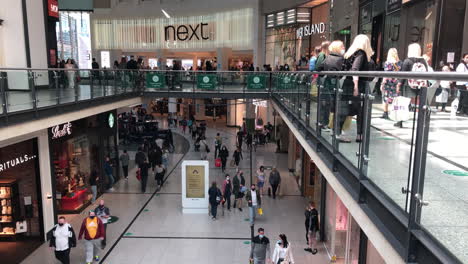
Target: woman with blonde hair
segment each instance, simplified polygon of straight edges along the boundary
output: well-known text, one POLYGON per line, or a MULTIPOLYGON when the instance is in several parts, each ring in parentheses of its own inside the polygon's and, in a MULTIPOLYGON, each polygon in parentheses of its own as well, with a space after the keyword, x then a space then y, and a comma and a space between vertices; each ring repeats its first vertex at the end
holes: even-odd
MULTIPOLYGON (((362 142, 363 122, 363 111, 362 101, 360 94, 366 93, 366 89, 368 78, 364 78, 356 76, 348 76, 343 84, 343 89, 342 102, 352 102, 348 106, 348 113, 342 113, 339 115, 357 116, 357 131, 356 142, 362 142)), ((374 53, 368 36, 362 34, 357 36, 356 36, 352 44, 348 50, 344 55, 345 62, 344 63, 343 70, 348 71, 370 71, 370 66, 371 57, 374 53)), ((346 109, 345 107, 340 109, 346 109)))
MULTIPOLYGON (((381 90, 383 99, 384 107, 384 112, 382 118, 388 119, 388 105, 392 103, 394 98, 398 96, 396 91, 398 80, 394 78, 383 78, 381 85, 381 90)), ((384 65, 384 71, 400 71, 401 67, 401 62, 399 58, 397 49, 393 48, 390 48, 387 55, 387 59, 384 65)))

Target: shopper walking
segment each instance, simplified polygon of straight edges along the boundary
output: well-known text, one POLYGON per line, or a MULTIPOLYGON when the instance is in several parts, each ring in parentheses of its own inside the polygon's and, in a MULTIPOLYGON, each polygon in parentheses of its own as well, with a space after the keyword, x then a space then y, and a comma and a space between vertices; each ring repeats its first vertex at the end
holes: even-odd
MULTIPOLYGON (((229 174, 226 174, 225 179, 223 183, 223 195, 225 202, 227 204, 227 208, 229 212, 230 211, 231 205, 231 196, 233 192, 233 187, 229 174)), ((224 208, 224 205, 223 206, 224 208)))
POLYGON ((229 152, 226 146, 224 145, 223 145, 219 152, 219 157, 221 160, 221 164, 222 172, 224 173, 226 168, 227 160, 229 156, 229 152))
POLYGON ((75 86, 76 71, 75 70, 74 71, 75 67, 72 60, 71 59, 67 59, 67 61, 65 65, 66 73, 68 81, 68 87, 73 89, 75 86))
POLYGON ((190 117, 187 122, 187 125, 189 129, 189 134, 192 134, 193 130, 193 121, 190 117))
MULTIPOLYGON (((383 99, 384 107, 384 112, 382 118, 387 119, 389 118, 388 111, 388 107, 398 95, 396 90, 398 82, 398 79, 394 78, 383 78, 381 86, 381 90, 383 99)), ((396 71, 400 71, 401 67, 401 62, 399 58, 397 50, 394 48, 390 48, 387 55, 387 59, 384 65, 384 70, 392 72, 396 71)))
POLYGON ((99 262, 99 255, 101 243, 105 236, 104 226, 101 220, 96 216, 94 211, 90 211, 89 216, 84 219, 81 226, 78 239, 81 240, 84 235, 85 243, 86 263, 90 264, 94 261, 99 262))
POLYGON ((127 151, 128 150, 123 150, 123 153, 120 155, 119 160, 120 160, 123 172, 123 174, 126 180, 128 180, 128 168, 130 159, 128 154, 127 151))
POLYGON ((157 164, 155 170, 155 181, 156 179, 158 189, 162 188, 163 184, 164 177, 165 173, 165 169, 162 164, 157 164))
POLYGON ((255 222, 256 214, 256 210, 261 207, 261 197, 259 192, 256 188, 256 184, 252 184, 251 186, 251 190, 246 192, 246 199, 248 203, 249 209, 249 211, 250 225, 253 226, 255 222))
POLYGON ((141 147, 139 147, 137 152, 135 156, 135 162, 138 167, 139 169, 142 163, 143 164, 146 158, 146 156, 141 147))
MULTIPOLYGON (((446 113, 446 107, 450 93, 451 81, 442 80, 444 81, 440 81, 440 86, 436 91, 436 97, 435 102, 436 100, 436 109, 438 110, 440 105, 442 107, 441 111, 446 113)), ((442 71, 445 72, 450 72, 450 70, 449 66, 443 66, 442 71)))
POLYGON ((215 181, 213 181, 211 186, 209 190, 208 191, 209 197, 209 201, 211 208, 211 215, 213 220, 216 220, 217 214, 217 207, 219 203, 220 203, 222 198, 222 194, 217 185, 215 181))
POLYGON ((286 235, 285 234, 281 234, 279 235, 279 239, 277 242, 271 259, 273 264, 282 264, 284 261, 289 264, 295 264, 294 259, 291 247, 291 245, 287 239, 286 235))
POLYGON ((98 172, 96 166, 93 166, 93 168, 91 172, 89 182, 91 187, 92 195, 92 202, 93 204, 96 200, 97 196, 97 183, 99 179, 98 172))
POLYGON ((233 156, 236 168, 237 167, 239 167, 239 164, 241 159, 243 160, 242 152, 240 147, 239 147, 234 151, 233 156))
POLYGON ((241 127, 237 133, 237 145, 240 150, 242 150, 242 146, 244 135, 244 131, 243 133, 242 129, 241 127))
MULTIPOLYGON (((363 112, 362 99, 360 95, 366 93, 366 89, 368 86, 368 79, 355 76, 348 76, 343 84, 343 90, 342 101, 351 101, 351 103, 348 116, 357 116, 357 129, 356 142, 362 142, 363 124, 363 112)), ((369 71, 369 63, 374 52, 373 52, 370 41, 367 35, 362 34, 355 37, 353 43, 344 56, 345 60, 344 65, 344 71, 369 71)))
POLYGON ((110 218, 110 212, 109 208, 105 206, 105 204, 104 200, 101 199, 99 205, 94 211, 97 217, 100 219, 104 226, 104 237, 101 244, 101 249, 104 249, 106 245, 107 226, 109 218, 110 218))
POLYGON ((186 132, 187 127, 188 123, 187 125, 187 120, 185 117, 182 121, 181 119, 181 123, 183 134, 187 133, 186 132))
POLYGON ((270 171, 269 182, 272 188, 272 193, 273 199, 276 199, 276 193, 281 183, 281 177, 279 172, 274 166, 271 172, 270 171))
POLYGON ((319 69, 322 65, 329 54, 329 47, 330 43, 329 41, 325 41, 321 43, 320 51, 317 57, 317 59, 315 63, 315 70, 319 69))
POLYGON ((76 238, 75 233, 71 225, 67 223, 64 216, 60 216, 58 220, 58 224, 54 226, 51 232, 51 236, 49 244, 50 247, 54 247, 55 256, 57 260, 59 260, 63 264, 70 264, 70 254, 71 248, 76 247, 76 238))
POLYGON ((148 173, 150 166, 146 157, 145 156, 144 162, 141 164, 139 170, 140 168, 141 184, 141 189, 142 193, 145 193, 146 191, 147 182, 148 178, 148 173))
POLYGON ((199 145, 200 143, 200 154, 201 160, 206 160, 207 158, 207 156, 210 151, 210 149, 206 141, 206 140, 205 136, 200 136, 199 145))
POLYGON ((257 172, 257 186, 260 192, 260 195, 263 196, 263 189, 266 177, 265 176, 265 170, 264 166, 260 166, 259 170, 257 172))
MULTIPOLYGON (((413 43, 408 46, 408 57, 403 61, 401 69, 402 72, 428 72, 429 67, 426 61, 422 56, 422 51, 421 46, 417 43, 413 43)), ((427 80, 401 79, 397 85, 397 94, 412 98, 412 103, 415 107, 418 103, 418 97, 420 88, 428 85, 427 80)), ((393 126, 403 128, 403 121, 400 121, 396 123, 393 126)))
POLYGON ((317 252, 317 243, 316 236, 319 229, 318 212, 315 208, 315 202, 311 201, 306 209, 305 214, 306 239, 309 246, 310 247, 303 249, 306 251, 310 252, 315 255, 317 252))
MULTIPOLYGON (((467 91, 468 89, 468 81, 457 81, 456 84, 459 101, 457 110, 457 114, 464 114, 468 113, 468 109, 467 108, 468 106, 466 101, 468 101, 468 100, 464 98, 468 97, 467 91)), ((464 53, 462 59, 460 63, 456 68, 456 72, 465 74, 468 73, 468 53, 464 53)))
MULTIPOLYGON (((337 89, 338 79, 336 76, 327 76, 324 81, 324 85, 320 87, 320 126, 323 132, 329 132, 334 123, 332 119, 339 118, 339 127, 334 129, 337 139, 341 142, 350 142, 349 140, 345 140, 341 137, 342 127, 348 113, 341 114, 337 117, 335 115, 335 90, 337 89)), ((317 67, 317 71, 342 71, 344 60, 343 56, 345 52, 345 48, 342 41, 333 41, 329 46, 329 54, 323 63, 317 67)))
POLYGON ((219 132, 218 134, 217 132, 217 136, 216 134, 214 145, 215 143, 215 151, 214 155, 215 159, 217 158, 222 145, 222 139, 219 132))
POLYGON ((113 170, 109 155, 105 158, 104 167, 104 171, 108 181, 107 189, 109 190, 113 190, 114 189, 113 187, 115 180, 113 176, 113 170))
POLYGON ((263 264, 270 263, 270 243, 269 239, 265 236, 264 229, 259 227, 258 231, 258 235, 253 238, 252 241, 250 255, 250 260, 254 264, 263 264))

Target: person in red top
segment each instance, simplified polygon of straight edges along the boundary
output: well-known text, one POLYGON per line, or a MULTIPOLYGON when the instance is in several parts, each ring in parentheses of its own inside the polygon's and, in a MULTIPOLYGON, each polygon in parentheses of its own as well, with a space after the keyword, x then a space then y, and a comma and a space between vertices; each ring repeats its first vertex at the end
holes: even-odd
POLYGON ((84 237, 85 241, 86 263, 91 264, 94 258, 95 261, 99 261, 99 253, 101 242, 105 238, 105 233, 104 226, 101 220, 96 216, 94 211, 90 211, 89 216, 84 219, 80 229, 79 235, 78 239, 80 240, 84 237))

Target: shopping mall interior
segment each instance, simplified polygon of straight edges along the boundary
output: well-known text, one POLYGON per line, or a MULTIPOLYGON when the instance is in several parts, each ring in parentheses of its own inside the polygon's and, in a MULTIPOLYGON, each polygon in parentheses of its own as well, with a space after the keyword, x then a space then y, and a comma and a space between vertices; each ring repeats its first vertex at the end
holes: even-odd
POLYGON ((0 0, 0 201, 0 256, 2 264, 75 263, 144 264, 148 263, 361 264, 435 263, 448 264, 468 263, 468 153, 468 0, 147 0, 0 0))

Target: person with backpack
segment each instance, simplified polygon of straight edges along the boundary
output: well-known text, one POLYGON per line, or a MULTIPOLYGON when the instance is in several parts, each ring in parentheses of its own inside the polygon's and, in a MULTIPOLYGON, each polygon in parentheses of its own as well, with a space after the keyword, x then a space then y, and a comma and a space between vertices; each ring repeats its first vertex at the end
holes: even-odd
POLYGON ((219 157, 221 160, 221 164, 222 172, 224 173, 226 168, 227 160, 229 156, 229 152, 226 146, 224 145, 223 145, 219 152, 219 157))
MULTIPOLYGON (((457 110, 457 114, 467 113, 468 111, 468 102, 464 102, 468 100, 468 96, 467 92, 468 88, 468 82, 466 81, 458 81, 456 82, 456 86, 458 93, 459 101, 457 110)), ((455 72, 467 74, 468 72, 468 53, 464 53, 462 59, 460 63, 457 67, 455 72)))
MULTIPOLYGON (((383 119, 389 119, 388 108, 389 106, 398 95, 396 92, 396 88, 398 83, 398 80, 394 78, 383 78, 380 89, 381 90, 384 104, 384 112, 382 116, 383 119)), ((393 48, 390 48, 387 54, 387 59, 384 65, 384 70, 392 72, 396 71, 400 71, 401 67, 401 62, 399 58, 397 49, 393 48)))
POLYGON ((222 194, 215 181, 213 181, 211 186, 209 190, 208 189, 209 201, 211 208, 210 212, 211 212, 212 219, 215 220, 217 219, 217 207, 221 201, 222 199, 222 194))
POLYGON ((215 150, 213 151, 215 151, 214 155, 215 159, 217 158, 222 145, 222 139, 220 135, 220 133, 216 133, 218 134, 216 135, 214 144, 215 146, 215 150))
MULTIPOLYGON (((428 72, 429 68, 427 62, 422 56, 422 51, 421 46, 417 43, 413 43, 408 46, 408 56, 403 62, 401 69, 402 72, 413 72, 417 73, 428 72)), ((428 87, 428 81, 421 79, 400 79, 396 89, 397 94, 412 98, 414 105, 417 105, 417 98, 421 87, 428 87), (402 91, 402 87, 404 88, 402 91)), ((403 121, 399 121, 393 126, 401 128, 403 127, 403 121)))
POLYGON ((54 247, 55 249, 54 251, 56 259, 60 261, 63 264, 70 264, 70 254, 71 248, 76 247, 76 238, 75 233, 71 225, 67 223, 64 216, 60 216, 58 220, 58 224, 54 226, 51 232, 51 236, 49 244, 50 247, 54 247))
MULTIPOLYGON (((362 135, 364 126, 363 121, 363 100, 360 94, 365 94, 368 86, 367 80, 369 79, 356 76, 347 76, 343 84, 343 92, 341 100, 343 102, 351 102, 347 111, 349 111, 348 116, 357 116, 357 129, 356 142, 360 143, 362 140, 362 135)), ((371 56, 375 53, 372 49, 369 36, 362 34, 356 36, 352 44, 348 50, 344 55, 344 60, 343 71, 369 71, 370 69, 371 56)))

